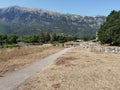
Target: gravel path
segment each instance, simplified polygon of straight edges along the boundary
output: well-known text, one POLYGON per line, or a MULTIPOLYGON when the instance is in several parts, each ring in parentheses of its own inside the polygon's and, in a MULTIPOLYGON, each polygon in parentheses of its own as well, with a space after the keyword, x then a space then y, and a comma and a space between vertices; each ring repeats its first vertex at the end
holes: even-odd
POLYGON ((25 81, 25 80, 29 78, 34 74, 44 67, 48 65, 58 58, 59 56, 63 54, 71 48, 67 48, 59 52, 49 56, 41 60, 39 60, 36 62, 32 63, 32 64, 27 66, 26 68, 16 71, 13 72, 3 77, 0 77, 0 90, 13 90, 19 85, 25 81))

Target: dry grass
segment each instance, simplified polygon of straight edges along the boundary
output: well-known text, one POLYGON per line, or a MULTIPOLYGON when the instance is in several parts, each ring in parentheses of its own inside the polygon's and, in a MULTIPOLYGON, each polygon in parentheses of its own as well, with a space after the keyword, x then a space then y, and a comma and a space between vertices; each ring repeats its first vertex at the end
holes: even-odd
POLYGON ((55 66, 56 65, 68 64, 71 60, 73 60, 77 58, 69 57, 62 57, 58 58, 55 62, 55 66))
POLYGON ((28 80, 25 83, 18 87, 18 90, 120 90, 120 55, 118 54, 109 54, 103 53, 105 54, 99 53, 100 54, 87 51, 84 51, 78 48, 77 49, 73 49, 69 51, 69 52, 65 54, 57 60, 51 65, 45 68, 41 71, 39 72, 28 80))
POLYGON ((63 48, 58 47, 46 46, 29 46, 27 47, 14 48, 10 49, 0 49, 0 76, 4 75, 6 73, 22 68, 27 65, 37 60, 45 57, 56 52, 57 52, 63 48))

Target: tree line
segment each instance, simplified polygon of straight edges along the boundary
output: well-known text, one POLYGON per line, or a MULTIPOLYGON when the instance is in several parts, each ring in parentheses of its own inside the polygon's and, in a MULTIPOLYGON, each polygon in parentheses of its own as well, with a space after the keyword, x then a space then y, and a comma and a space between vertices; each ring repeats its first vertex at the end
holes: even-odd
POLYGON ((57 35, 56 33, 50 34, 46 32, 45 33, 41 33, 36 35, 22 36, 12 35, 0 34, 0 45, 9 44, 15 44, 19 42, 32 43, 40 43, 38 44, 49 43, 56 42, 63 43, 67 41, 73 41, 77 39, 76 37, 72 36, 57 35))

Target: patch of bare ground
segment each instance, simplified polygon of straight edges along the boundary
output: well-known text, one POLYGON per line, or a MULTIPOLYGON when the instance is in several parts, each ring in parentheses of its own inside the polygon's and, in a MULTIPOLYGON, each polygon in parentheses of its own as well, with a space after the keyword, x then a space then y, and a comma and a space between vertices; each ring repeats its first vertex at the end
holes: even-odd
POLYGON ((0 76, 4 76, 4 74, 20 69, 31 63, 35 61, 43 58, 49 55, 57 52, 61 50, 62 49, 61 47, 57 47, 49 46, 41 45, 43 46, 33 46, 23 47, 8 49, 0 49, 0 76))
POLYGON ((59 58, 51 65, 50 65, 42 70, 18 87, 18 90, 120 90, 120 54, 102 53, 98 53, 90 52, 86 50, 82 50, 78 48, 74 48, 59 58))

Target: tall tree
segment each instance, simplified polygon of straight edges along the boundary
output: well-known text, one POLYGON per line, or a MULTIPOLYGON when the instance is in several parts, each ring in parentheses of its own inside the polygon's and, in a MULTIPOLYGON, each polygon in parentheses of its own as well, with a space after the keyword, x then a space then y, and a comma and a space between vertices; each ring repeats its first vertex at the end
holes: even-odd
POLYGON ((15 35, 9 35, 8 38, 9 43, 17 43, 17 38, 19 38, 15 35))
POLYGON ((53 33, 51 37, 51 41, 56 41, 57 37, 56 33, 53 33))
POLYGON ((46 42, 50 41, 51 38, 49 33, 47 31, 45 34, 44 32, 44 37, 46 42))
POLYGON ((45 38, 44 33, 40 33, 38 37, 39 37, 38 42, 40 43, 44 43, 45 42, 45 38))
POLYGON ((106 22, 102 25, 101 26, 98 32, 98 38, 100 42, 101 40, 101 43, 106 44, 116 45, 120 45, 120 11, 114 11, 116 10, 112 11, 108 17, 107 16, 106 22))

